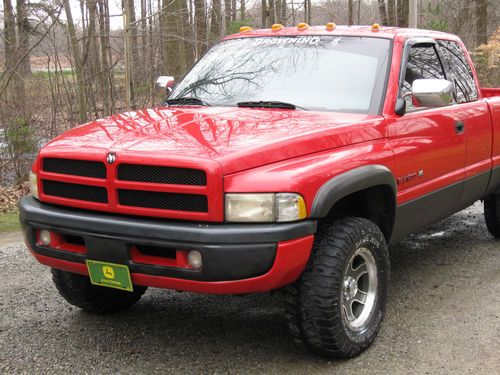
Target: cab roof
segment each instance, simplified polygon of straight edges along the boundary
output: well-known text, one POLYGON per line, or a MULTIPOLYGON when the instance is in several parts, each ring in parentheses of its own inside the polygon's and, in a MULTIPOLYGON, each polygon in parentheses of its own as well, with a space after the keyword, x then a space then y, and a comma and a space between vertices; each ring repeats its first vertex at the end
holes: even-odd
POLYGON ((283 27, 280 25, 273 25, 273 28, 263 29, 256 29, 254 30, 249 27, 245 31, 225 37, 224 39, 230 39, 246 37, 266 37, 295 36, 308 35, 306 36, 323 35, 355 36, 376 37, 394 39, 399 36, 404 38, 413 37, 432 37, 450 39, 457 39, 459 38, 451 34, 442 32, 429 30, 394 27, 380 26, 376 24, 372 25, 354 26, 348 26, 329 24, 321 26, 309 26, 306 24, 300 24, 295 27, 283 27))

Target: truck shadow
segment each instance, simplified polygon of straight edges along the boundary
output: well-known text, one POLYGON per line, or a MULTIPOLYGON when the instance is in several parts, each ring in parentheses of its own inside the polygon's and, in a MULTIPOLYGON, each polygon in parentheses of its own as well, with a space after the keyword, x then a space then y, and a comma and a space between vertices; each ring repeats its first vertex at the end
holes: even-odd
MULTIPOLYGON (((210 296, 150 289, 141 302, 126 312, 108 316, 96 316, 74 310, 70 313, 66 328, 80 331, 78 346, 89 354, 98 357, 100 352, 113 351, 118 365, 124 366, 131 361, 140 361, 144 363, 145 372, 152 371, 160 364, 166 368, 212 369, 212 371, 233 372, 237 363, 237 372, 259 372, 259 368, 267 372, 286 368, 292 363, 305 371, 310 364, 320 369, 324 366, 342 366, 343 361, 330 362, 310 354, 303 348, 293 343, 288 334, 283 317, 283 310, 279 294, 264 294, 241 296, 210 296)), ((410 321, 421 327, 420 316, 430 319, 442 312, 436 310, 435 302, 442 305, 445 313, 451 298, 448 291, 464 287, 476 279, 474 268, 487 260, 498 245, 487 232, 477 207, 462 212, 437 224, 418 234, 406 238, 391 247, 391 289, 387 316, 380 334, 373 347, 365 354, 349 362, 362 363, 368 359, 379 361, 394 347, 408 348, 407 336, 400 334, 401 329, 412 332, 410 321)))

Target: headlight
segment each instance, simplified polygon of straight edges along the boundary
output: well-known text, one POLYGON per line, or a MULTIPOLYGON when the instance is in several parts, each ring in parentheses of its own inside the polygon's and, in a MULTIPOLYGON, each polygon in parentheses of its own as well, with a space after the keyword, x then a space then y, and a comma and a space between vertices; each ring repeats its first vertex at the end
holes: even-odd
POLYGON ((39 198, 38 193, 37 175, 31 171, 29 173, 30 191, 30 193, 37 199, 39 198))
POLYGON ((280 222, 295 221, 305 219, 307 215, 306 206, 302 196, 294 193, 262 193, 258 194, 226 194, 225 199, 225 217, 227 222, 280 222))

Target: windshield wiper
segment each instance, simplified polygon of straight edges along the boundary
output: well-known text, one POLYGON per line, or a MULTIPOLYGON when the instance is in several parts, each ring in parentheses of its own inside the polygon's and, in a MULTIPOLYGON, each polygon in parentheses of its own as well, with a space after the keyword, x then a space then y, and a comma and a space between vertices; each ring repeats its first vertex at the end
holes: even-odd
POLYGON ((171 105, 192 105, 211 106, 208 103, 200 99, 193 97, 182 97, 178 98, 167 99, 164 104, 171 105))
POLYGON ((241 102, 237 103, 238 107, 261 108, 273 108, 292 109, 296 109, 307 110, 304 108, 290 103, 278 101, 244 101, 246 102, 241 102))

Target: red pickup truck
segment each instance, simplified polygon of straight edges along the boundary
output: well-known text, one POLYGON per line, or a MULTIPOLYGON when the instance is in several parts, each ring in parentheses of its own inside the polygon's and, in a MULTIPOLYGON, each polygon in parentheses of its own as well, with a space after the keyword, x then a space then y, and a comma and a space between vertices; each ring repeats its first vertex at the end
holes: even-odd
POLYGON ((379 330, 386 308, 389 277, 388 244, 484 199, 486 224, 493 237, 500 238, 500 89, 480 89, 470 57, 460 39, 447 33, 386 27, 337 27, 333 24, 314 28, 302 23, 293 29, 276 25, 263 31, 245 28, 214 46, 172 89, 163 106, 105 117, 65 132, 42 148, 31 171, 31 194, 19 201, 20 217, 27 246, 39 262, 52 268, 53 280, 61 295, 71 304, 96 313, 116 312, 137 302, 148 287, 217 294, 239 294, 283 289, 285 297, 285 314, 292 335, 315 353, 335 357, 353 357, 369 347, 379 330))

